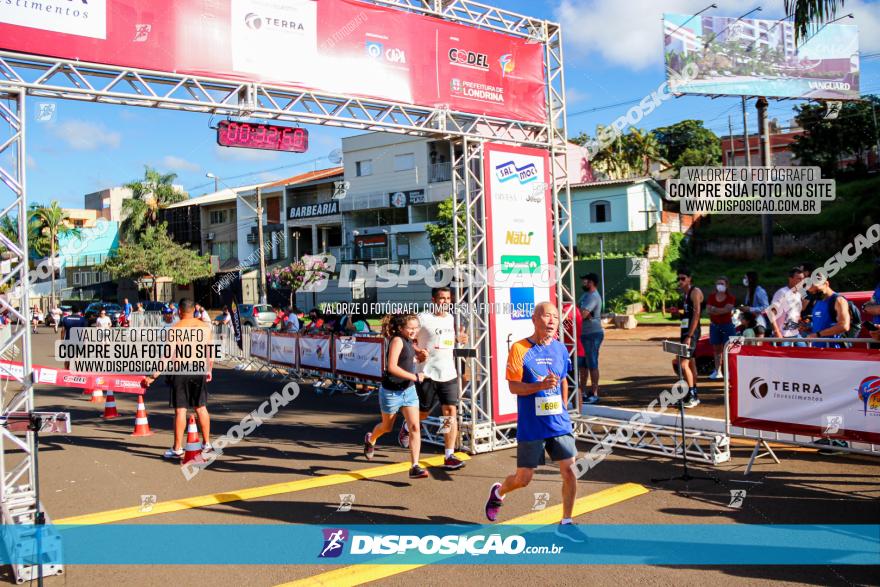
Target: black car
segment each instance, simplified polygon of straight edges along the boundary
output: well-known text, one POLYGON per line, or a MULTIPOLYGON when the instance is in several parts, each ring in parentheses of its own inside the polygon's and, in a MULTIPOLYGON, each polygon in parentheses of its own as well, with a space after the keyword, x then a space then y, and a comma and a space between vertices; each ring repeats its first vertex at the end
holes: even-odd
POLYGON ((101 309, 106 310, 107 315, 111 320, 112 326, 118 326, 119 318, 123 311, 122 307, 118 304, 101 302, 94 302, 87 307, 83 314, 90 326, 94 325, 96 321, 101 309))

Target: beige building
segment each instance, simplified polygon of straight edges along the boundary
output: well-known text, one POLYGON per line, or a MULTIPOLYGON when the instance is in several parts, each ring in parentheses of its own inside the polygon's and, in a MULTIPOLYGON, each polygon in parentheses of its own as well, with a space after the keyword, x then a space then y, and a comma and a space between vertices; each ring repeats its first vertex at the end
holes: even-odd
POLYGON ((99 216, 99 211, 92 209, 80 209, 64 208, 63 210, 67 218, 66 225, 71 228, 90 228, 94 227, 99 216))

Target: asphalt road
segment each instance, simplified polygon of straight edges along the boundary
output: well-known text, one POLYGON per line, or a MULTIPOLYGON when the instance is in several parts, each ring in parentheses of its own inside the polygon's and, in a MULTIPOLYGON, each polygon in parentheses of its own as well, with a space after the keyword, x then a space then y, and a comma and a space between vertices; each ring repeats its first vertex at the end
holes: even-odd
MULTIPOLYGON (((132 437, 135 396, 117 395, 120 418, 102 420, 103 405, 89 403, 78 391, 40 386, 36 394, 39 409, 71 411, 73 434, 45 437, 40 455, 43 502, 54 521, 121 508, 137 508, 145 494, 164 502, 301 480, 406 461, 408 452, 396 445, 396 434, 381 438, 375 461, 367 463, 360 452, 363 433, 379 419, 376 397, 365 402, 351 395, 320 395, 306 385, 296 400, 189 482, 182 475, 178 465, 161 460, 160 455, 171 443, 171 414, 165 388, 157 384, 145 396, 153 437, 132 437)), ((736 444, 731 461, 708 471, 722 482, 693 482, 689 486, 652 484, 650 478, 678 473, 678 462, 618 450, 579 482, 579 497, 627 483, 643 484, 649 492, 578 517, 581 524, 880 524, 880 470, 876 459, 858 456, 824 457, 811 450, 780 448, 781 464, 760 460, 744 484, 743 471, 752 447, 736 444), (728 507, 731 489, 749 488, 740 509, 728 507)), ((126 523, 211 524, 252 524, 285 523, 335 525, 366 524, 484 523, 483 500, 489 486, 515 468, 515 450, 472 456, 464 469, 450 473, 434 468, 429 479, 411 480, 403 472, 389 475, 134 518, 126 523), (341 493, 355 494, 351 512, 337 512, 341 493)), ((433 566, 396 574, 377 581, 382 584, 529 585, 637 584, 642 585, 745 585, 788 584, 828 585, 880 584, 876 568, 841 566, 549 566, 433 566)), ((333 568, 318 566, 115 566, 109 560, 106 566, 68 566, 63 577, 47 579, 47 585, 138 585, 209 584, 215 587, 247 585, 269 586, 317 576, 333 568)), ((602 392, 608 404, 635 406, 672 382, 670 362, 657 343, 638 339, 637 333, 609 337, 603 352, 602 392)), ((284 385, 282 381, 230 369, 218 369, 210 386, 213 434, 221 434, 284 385)), ((539 468, 531 487, 508 497, 502 515, 507 519, 531 513, 536 492, 549 492, 552 504, 558 503, 561 483, 552 465, 539 468)), ((705 385, 700 415, 718 416, 723 404, 718 385, 705 385)), ((35 363, 51 364, 51 328, 35 336, 35 363)), ((426 446, 426 457, 442 453, 439 447, 426 446)), ((658 330, 647 330, 642 338, 663 337, 658 330)))

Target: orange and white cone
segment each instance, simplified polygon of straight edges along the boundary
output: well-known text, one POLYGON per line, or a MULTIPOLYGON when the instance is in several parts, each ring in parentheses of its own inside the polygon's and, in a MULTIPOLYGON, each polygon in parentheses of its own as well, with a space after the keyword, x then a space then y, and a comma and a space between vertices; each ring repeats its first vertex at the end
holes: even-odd
POLYGON ((91 397, 90 402, 97 403, 102 403, 105 401, 103 396, 103 392, 98 389, 93 389, 91 397))
POLYGON ((105 419, 109 419, 117 417, 119 415, 117 411, 114 393, 112 390, 107 390, 105 409, 103 417, 105 419))
POLYGON ((148 421, 147 414, 143 400, 143 395, 138 394, 138 402, 134 430, 131 436, 149 436, 153 434, 150 429, 148 421))
POLYGON ((182 465, 201 459, 202 445, 199 439, 197 427, 196 426, 195 417, 191 415, 188 422, 187 431, 186 443, 184 448, 185 452, 181 463, 182 465))

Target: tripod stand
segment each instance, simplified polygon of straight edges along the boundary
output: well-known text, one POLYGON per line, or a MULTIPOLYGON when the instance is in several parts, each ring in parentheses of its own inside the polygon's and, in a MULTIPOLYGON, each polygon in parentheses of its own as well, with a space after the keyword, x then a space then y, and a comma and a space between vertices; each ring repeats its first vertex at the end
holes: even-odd
MULTIPOLYGON (((662 483, 670 481, 683 481, 686 485, 689 481, 696 480, 710 480, 717 484, 719 483, 719 479, 707 476, 698 476, 690 475, 688 467, 687 442, 685 423, 685 418, 684 397, 680 397, 677 402, 680 414, 681 448, 683 460, 683 474, 676 476, 665 478, 652 478, 651 483, 662 483)), ((679 381, 683 381, 682 370, 682 362, 692 357, 692 349, 687 345, 670 341, 663 341, 663 351, 677 356, 677 368, 679 381)))

